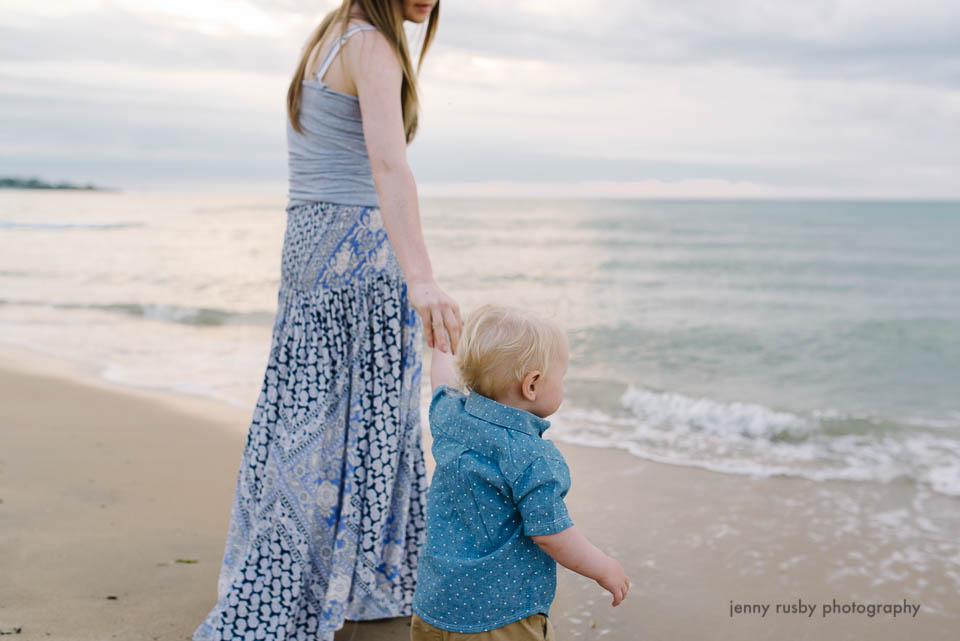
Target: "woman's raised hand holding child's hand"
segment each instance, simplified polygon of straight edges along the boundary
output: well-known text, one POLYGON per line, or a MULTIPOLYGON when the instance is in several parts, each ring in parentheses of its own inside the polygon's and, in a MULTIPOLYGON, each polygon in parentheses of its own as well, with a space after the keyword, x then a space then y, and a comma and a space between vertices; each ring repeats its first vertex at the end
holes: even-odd
POLYGON ((626 596, 630 586, 629 580, 626 575, 624 570, 620 563, 611 557, 607 557, 608 566, 605 570, 596 580, 601 586, 612 594, 613 598, 612 606, 615 607, 621 603, 626 596))
POLYGON ((424 278, 419 280, 408 280, 408 297, 412 305, 420 315, 427 346, 455 354, 463 325, 458 304, 440 288, 432 278, 424 278))

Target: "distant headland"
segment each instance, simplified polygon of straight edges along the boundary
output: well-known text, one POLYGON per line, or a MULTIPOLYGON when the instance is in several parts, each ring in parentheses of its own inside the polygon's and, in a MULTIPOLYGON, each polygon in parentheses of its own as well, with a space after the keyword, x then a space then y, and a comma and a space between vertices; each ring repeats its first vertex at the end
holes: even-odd
POLYGON ((55 183, 45 181, 38 178, 28 178, 0 177, 0 189, 27 189, 50 190, 77 190, 100 191, 107 189, 88 183, 84 185, 80 185, 63 181, 55 183))

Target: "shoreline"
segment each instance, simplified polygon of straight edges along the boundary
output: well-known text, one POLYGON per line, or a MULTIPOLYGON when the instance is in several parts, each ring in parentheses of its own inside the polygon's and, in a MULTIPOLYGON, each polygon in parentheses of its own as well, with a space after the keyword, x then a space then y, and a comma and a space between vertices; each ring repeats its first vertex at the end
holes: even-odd
MULTIPOLYGON (((558 444, 572 469, 573 486, 567 501, 572 517, 590 539, 623 562, 633 585, 626 602, 614 610, 597 584, 560 568, 552 618, 560 639, 792 638, 893 640, 909 635, 926 640, 953 639, 960 620, 960 553, 954 534, 960 530, 959 499, 934 495, 905 482, 881 484, 778 477, 757 479, 641 460, 623 451, 558 444), (855 613, 775 614, 775 605, 829 604, 833 598, 839 604, 919 604, 916 616, 855 613), (766 615, 732 612, 736 604, 769 605, 766 615)), ((81 367, 3 344, 0 349, 0 563, 7 580, 0 583, 0 633, 20 628, 19 639, 187 639, 213 604, 236 473, 252 411, 174 393, 138 390, 95 379, 81 367)), ((336 638, 407 639, 405 619, 347 625, 336 638)))

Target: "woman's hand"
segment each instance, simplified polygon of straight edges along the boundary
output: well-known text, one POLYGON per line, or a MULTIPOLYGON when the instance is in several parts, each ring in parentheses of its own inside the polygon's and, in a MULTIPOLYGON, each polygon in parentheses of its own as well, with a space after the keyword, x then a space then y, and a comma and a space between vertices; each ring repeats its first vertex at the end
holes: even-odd
POLYGON ((407 295, 416 311, 420 314, 427 344, 430 348, 437 348, 444 352, 456 353, 463 324, 458 304, 439 287, 433 279, 408 282, 407 295))

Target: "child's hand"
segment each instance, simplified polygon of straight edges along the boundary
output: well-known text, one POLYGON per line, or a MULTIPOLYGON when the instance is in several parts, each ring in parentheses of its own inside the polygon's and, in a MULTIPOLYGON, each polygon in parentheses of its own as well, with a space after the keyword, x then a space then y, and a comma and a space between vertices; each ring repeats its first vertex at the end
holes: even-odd
POLYGON ((604 553, 591 543, 581 534, 576 526, 572 526, 556 534, 531 536, 533 541, 554 560, 577 573, 596 580, 599 585, 610 592, 614 598, 612 605, 617 606, 624 600, 629 588, 629 581, 620 563, 604 553))
POLYGON ((596 580, 601 586, 612 594, 613 598, 612 606, 615 607, 621 603, 626 596, 630 585, 629 581, 621 564, 611 557, 607 557, 607 563, 603 573, 596 580))
POLYGON ((454 357, 451 353, 442 351, 435 346, 432 351, 431 368, 431 390, 436 389, 437 386, 444 384, 454 386, 456 379, 456 369, 454 357))

